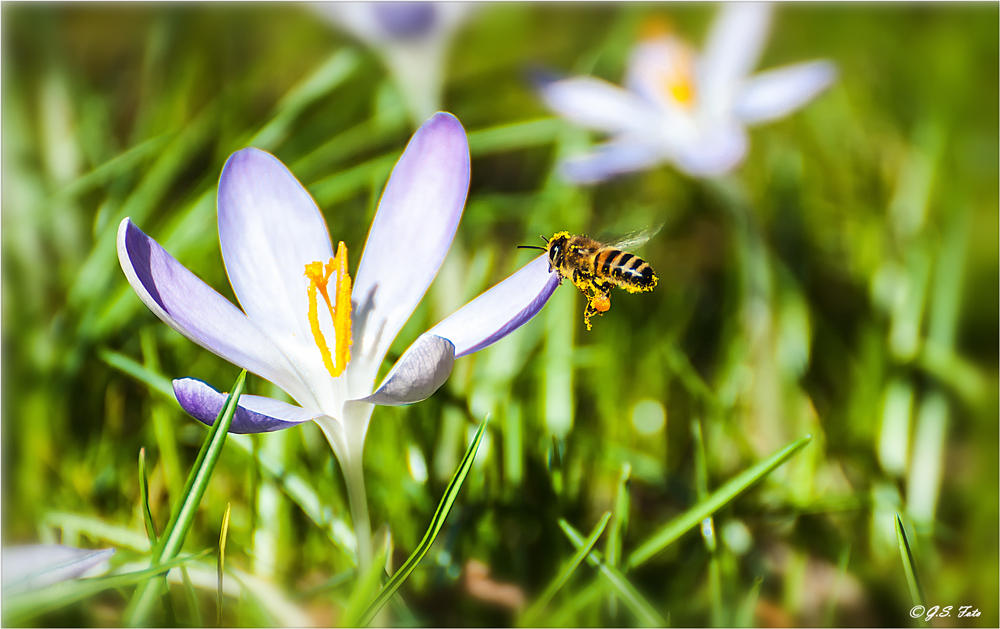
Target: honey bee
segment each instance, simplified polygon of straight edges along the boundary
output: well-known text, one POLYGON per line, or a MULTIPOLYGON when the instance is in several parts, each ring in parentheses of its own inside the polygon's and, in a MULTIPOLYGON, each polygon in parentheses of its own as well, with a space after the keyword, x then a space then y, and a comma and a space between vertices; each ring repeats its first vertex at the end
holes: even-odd
POLYGON ((574 236, 565 231, 556 233, 546 241, 546 247, 523 246, 519 248, 532 248, 547 251, 551 270, 557 272, 561 278, 570 280, 588 300, 584 312, 584 321, 589 331, 593 327, 590 320, 593 315, 601 315, 610 309, 610 293, 614 286, 632 293, 648 291, 655 287, 658 280, 652 267, 641 258, 622 249, 637 247, 645 243, 658 229, 628 236, 607 245, 586 236, 574 236))

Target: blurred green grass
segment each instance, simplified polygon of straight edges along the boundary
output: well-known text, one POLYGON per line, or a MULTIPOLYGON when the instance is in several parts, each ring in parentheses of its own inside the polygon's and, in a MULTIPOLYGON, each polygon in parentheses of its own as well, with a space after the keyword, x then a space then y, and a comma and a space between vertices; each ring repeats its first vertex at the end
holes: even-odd
MULTIPOLYGON (((834 89, 786 120, 755 129, 746 165, 725 181, 699 183, 664 167, 590 188, 575 189, 552 175, 555 158, 588 142, 588 134, 552 119, 523 77, 529 64, 618 80, 637 29, 650 15, 668 15, 681 34, 699 43, 714 7, 641 4, 503 5, 482 7, 459 33, 450 55, 444 104, 469 130, 473 178, 464 221, 435 284, 390 351, 390 363, 421 331, 529 259, 514 247, 560 230, 595 235, 666 223, 642 252, 662 280, 652 294, 614 296, 614 306, 588 333, 580 327, 582 301, 564 286, 535 320, 493 348, 459 361, 447 386, 424 404, 376 410, 365 454, 373 524, 391 527, 398 565, 416 546, 474 428, 487 412, 494 418, 464 492, 437 543, 400 591, 413 618, 425 625, 512 625, 517 614, 471 596, 465 568, 473 558, 488 566, 491 580, 517 585, 533 601, 574 553, 558 519, 586 532, 616 501, 622 465, 631 465, 629 514, 620 542, 625 555, 700 498, 692 420, 701 421, 708 493, 771 452, 808 433, 814 443, 713 518, 717 549, 690 533, 626 576, 672 625, 737 622, 748 599, 757 625, 809 624, 902 625, 911 603, 892 516, 903 514, 928 604, 978 606, 977 626, 997 625, 998 617, 998 276, 998 11, 995 5, 781 5, 760 68, 821 56, 836 61, 841 75, 834 89)), ((78 5, 2 4, 3 544, 48 541, 119 548, 116 565, 147 556, 136 471, 137 450, 147 447, 152 515, 162 530, 205 433, 168 398, 122 371, 109 351, 166 379, 190 375, 224 387, 239 371, 158 323, 130 290, 114 256, 114 230, 126 214, 208 283, 233 299, 219 258, 213 191, 225 157, 249 143, 274 152, 313 193, 355 268, 379 193, 411 130, 394 84, 373 54, 302 7, 270 5, 78 5)), ((340 473, 314 425, 228 442, 185 547, 193 552, 217 543, 225 504, 232 503, 226 563, 241 571, 241 594, 224 613, 225 624, 329 624, 338 620, 351 593, 348 511, 340 473), (272 602, 295 600, 296 614, 272 602)), ((554 598, 539 622, 571 625, 636 624, 626 607, 609 608, 604 584, 585 562, 554 598)), ((113 591, 35 619, 41 625, 118 624, 128 599, 113 591)), ((204 619, 214 608, 214 580, 203 586, 192 567, 204 619)), ((273 386, 251 375, 250 393, 280 395, 273 386)))

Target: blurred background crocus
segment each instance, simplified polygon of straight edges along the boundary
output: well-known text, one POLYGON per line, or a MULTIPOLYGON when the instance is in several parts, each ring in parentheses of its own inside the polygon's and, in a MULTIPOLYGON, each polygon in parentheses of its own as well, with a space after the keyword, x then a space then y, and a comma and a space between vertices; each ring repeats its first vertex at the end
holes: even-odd
POLYGON ((116 552, 113 548, 93 550, 54 544, 39 544, 7 547, 2 549, 2 591, 5 596, 43 588, 64 581, 82 576, 103 564, 116 552))
POLYGON ((747 126, 780 118, 803 106, 830 85, 836 77, 835 65, 826 61, 803 62, 752 75, 766 41, 772 10, 771 5, 760 3, 725 4, 715 20, 701 55, 672 33, 664 22, 648 22, 646 32, 631 52, 623 88, 593 77, 574 77, 547 83, 540 88, 545 102, 553 111, 581 126, 611 135, 610 139, 588 154, 573 156, 562 163, 562 173, 573 182, 590 183, 669 162, 688 175, 699 177, 717 176, 731 171, 741 163, 748 152, 747 126))
MULTIPOLYGON (((249 147, 232 155, 223 169, 218 190, 219 237, 227 273, 245 314, 182 266, 126 217, 118 232, 118 256, 129 282, 145 304, 164 322, 200 346, 274 383, 288 393, 300 406, 261 396, 243 395, 229 431, 239 433, 270 432, 313 420, 322 428, 344 472, 355 529, 359 562, 364 567, 370 557, 370 529, 361 463, 364 442, 374 405, 403 405, 427 399, 449 377, 454 359, 480 350, 507 335, 539 312, 559 283, 543 255, 415 340, 373 393, 373 385, 385 354, 433 280, 451 244, 464 209, 470 174, 468 143, 462 125, 450 114, 438 113, 417 131, 394 169, 381 199, 354 282, 347 271, 347 249, 342 241, 335 254, 323 216, 308 193, 282 163, 269 154, 249 147)), ((207 424, 213 424, 227 397, 200 380, 185 378, 173 382, 176 399, 189 414, 207 424)))
POLYGON ((329 2, 314 4, 317 11, 330 21, 374 49, 379 55, 399 86, 414 126, 418 125, 440 108, 444 82, 446 58, 453 35, 467 18, 472 8, 469 3, 435 2, 329 2))

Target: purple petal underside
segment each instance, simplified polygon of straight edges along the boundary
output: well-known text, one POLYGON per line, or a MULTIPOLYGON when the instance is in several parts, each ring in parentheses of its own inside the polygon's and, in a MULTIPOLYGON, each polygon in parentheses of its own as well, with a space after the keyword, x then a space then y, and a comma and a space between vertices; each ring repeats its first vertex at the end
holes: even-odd
MULTIPOLYGON (((237 410, 228 432, 236 434, 271 432, 292 427, 324 415, 319 412, 309 410, 270 398, 245 394, 240 396, 237 410)), ((191 416, 209 426, 213 425, 229 394, 220 392, 202 381, 191 378, 173 380, 174 393, 181 407, 191 416)))

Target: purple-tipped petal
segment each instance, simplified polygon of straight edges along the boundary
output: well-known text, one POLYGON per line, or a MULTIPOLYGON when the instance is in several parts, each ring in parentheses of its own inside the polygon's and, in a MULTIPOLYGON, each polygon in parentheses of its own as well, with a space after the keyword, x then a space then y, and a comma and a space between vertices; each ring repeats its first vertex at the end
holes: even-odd
POLYGON ((597 146, 590 153, 572 156, 564 160, 560 165, 560 172, 567 180, 580 184, 591 184, 631 172, 647 169, 667 159, 666 147, 644 140, 617 138, 613 140, 597 146))
MULTIPOLYGON (((244 394, 240 398, 235 416, 233 417, 229 432, 239 434, 270 432, 292 427, 324 415, 322 413, 291 405, 271 398, 244 394)), ((219 392, 204 382, 193 378, 185 378, 173 380, 174 393, 180 405, 190 415, 209 426, 213 425, 229 394, 219 392)))
POLYGON ((427 35, 434 26, 436 15, 435 3, 427 2, 411 1, 413 2, 380 2, 371 4, 370 8, 380 26, 389 37, 404 39, 418 38, 427 35))
POLYGON ((396 406, 415 403, 428 398, 446 381, 451 372, 455 357, 455 345, 447 339, 425 333, 414 342, 399 359, 375 393, 358 401, 377 405, 396 406))
MULTIPOLYGON (((218 187, 218 223, 220 243, 227 271, 235 293, 248 317, 298 365, 308 374, 314 371, 327 379, 308 318, 308 280, 304 275, 306 264, 318 261, 326 265, 334 255, 324 218, 306 190, 277 158, 261 150, 248 148, 232 154, 223 168, 218 187)), ((330 294, 334 294, 335 286, 330 285, 330 294)))
POLYGON ((463 211, 469 183, 470 167, 468 146, 464 129, 455 117, 446 113, 438 113, 425 123, 414 135, 394 169, 382 197, 369 234, 352 293, 355 306, 352 357, 352 368, 360 370, 359 380, 372 381, 389 346, 424 294, 439 268, 450 246, 463 211))
POLYGON ((510 277, 486 292, 428 331, 425 335, 435 335, 449 340, 454 344, 456 358, 476 352, 496 342, 528 321, 544 306, 560 282, 558 274, 549 270, 548 256, 542 255, 526 265, 510 277))
POLYGON ((541 93, 548 107, 561 116, 577 124, 590 129, 611 133, 632 132, 639 133, 648 131, 650 127, 659 124, 656 111, 634 94, 605 81, 590 77, 575 77, 548 83, 542 86, 541 93))
POLYGON ((114 554, 115 549, 89 550, 60 545, 27 545, 2 548, 2 586, 4 595, 38 589, 63 581, 81 576, 93 568, 106 561, 114 554))
POLYGON ((777 119, 785 116, 803 106, 832 84, 836 77, 836 66, 829 61, 813 61, 783 67, 760 73, 750 78, 739 94, 734 106, 735 114, 747 124, 755 124, 777 119))
POLYGON ((765 44, 769 31, 772 9, 768 3, 741 2, 724 4, 712 26, 702 54, 698 76, 699 101, 711 107, 723 111, 731 107, 742 82, 756 66, 765 44))
POLYGON ((194 275, 126 218, 120 224, 117 240, 119 261, 129 282, 140 298, 161 320, 190 340, 229 361, 276 384, 300 401, 310 400, 311 396, 293 366, 282 352, 245 314, 194 275))

